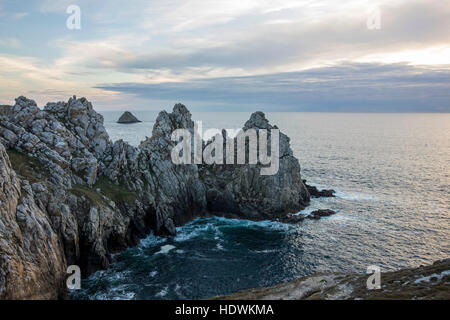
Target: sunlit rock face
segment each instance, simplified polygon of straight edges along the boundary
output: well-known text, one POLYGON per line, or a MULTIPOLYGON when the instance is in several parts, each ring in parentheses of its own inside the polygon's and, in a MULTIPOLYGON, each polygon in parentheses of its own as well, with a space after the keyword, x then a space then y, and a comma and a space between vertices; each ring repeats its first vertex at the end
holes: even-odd
MULTIPOLYGON (((152 135, 137 148, 120 140, 112 143, 103 125, 103 117, 94 110, 90 102, 85 99, 70 98, 67 102, 48 103, 43 109, 38 108, 34 101, 20 96, 14 105, 0 108, 0 185, 3 191, 0 200, 0 265, 0 298, 57 298, 65 295, 64 280, 67 265, 78 264, 85 276, 110 265, 112 253, 135 244, 152 230, 158 235, 174 235, 177 227, 197 217, 213 214, 255 219, 269 219, 281 217, 305 207, 310 197, 302 181, 298 161, 293 157, 287 136, 280 134, 280 160, 278 173, 271 176, 260 176, 261 165, 175 165, 171 159, 171 152, 177 143, 170 138, 175 129, 186 129, 194 134, 194 123, 187 108, 181 104, 175 105, 171 113, 162 111, 157 118, 152 135)), ((254 113, 244 128, 274 130, 262 113, 254 113)))

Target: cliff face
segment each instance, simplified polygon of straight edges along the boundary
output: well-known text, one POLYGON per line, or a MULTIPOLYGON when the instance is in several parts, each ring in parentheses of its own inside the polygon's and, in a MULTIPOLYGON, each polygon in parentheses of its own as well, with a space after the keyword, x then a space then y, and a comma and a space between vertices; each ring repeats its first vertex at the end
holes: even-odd
MULTIPOLYGON (((209 210, 220 215, 228 215, 253 219, 273 219, 279 217, 285 217, 289 213, 298 212, 308 204, 310 196, 301 178, 299 161, 294 157, 290 145, 290 138, 280 132, 279 137, 278 173, 271 175, 265 175, 261 174, 262 169, 268 167, 258 162, 256 165, 210 165, 201 167, 201 174, 207 190, 206 196, 209 210)), ((269 124, 262 112, 254 112, 244 126, 243 130, 254 129, 259 134, 261 129, 267 130, 268 151, 272 143, 271 134, 272 130, 278 128, 269 124)), ((238 138, 234 137, 231 141, 235 148, 234 157, 236 161, 238 138)), ((226 150, 226 138, 230 139, 226 132, 223 132, 224 150, 226 150)), ((248 150, 246 146, 246 159, 248 159, 248 150)), ((226 160, 226 152, 224 158, 224 164, 226 160)), ((260 143, 257 148, 261 148, 260 143)))
POLYGON ((58 236, 52 227, 52 223, 46 211, 39 207, 33 191, 28 181, 19 179, 12 168, 9 158, 3 146, 0 143, 0 280, 0 299, 53 299, 59 296, 62 288, 66 262, 65 257, 62 253, 62 245, 58 236))
MULTIPOLYGON (((170 153, 175 144, 170 137, 175 129, 184 128, 193 132, 194 125, 188 110, 181 103, 175 106, 172 113, 161 112, 155 123, 152 136, 136 148, 120 140, 113 143, 109 138, 103 125, 103 119, 85 98, 71 98, 68 102, 48 103, 41 111, 33 100, 18 97, 14 106, 2 109, 0 115, 0 211, 0 299, 58 298, 65 295, 64 281, 67 265, 78 264, 85 276, 109 265, 112 253, 133 245, 152 230, 161 235, 175 235, 175 227, 196 217, 212 213, 257 219, 279 217, 302 209, 309 200, 309 194, 301 179, 299 162, 293 157, 287 136, 280 134, 280 169, 275 176, 260 176, 260 164, 251 166, 239 165, 173 165, 170 153)), ((273 129, 262 113, 255 113, 245 127, 273 129)))

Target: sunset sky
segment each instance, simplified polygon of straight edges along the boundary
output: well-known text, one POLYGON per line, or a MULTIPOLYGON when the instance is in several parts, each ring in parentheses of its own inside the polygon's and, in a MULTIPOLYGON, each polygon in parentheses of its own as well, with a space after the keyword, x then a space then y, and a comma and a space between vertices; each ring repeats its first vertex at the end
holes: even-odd
POLYGON ((42 105, 49 101, 67 100, 71 95, 86 96, 98 110, 160 110, 180 101, 186 104, 193 110, 244 111, 259 109, 269 111, 415 111, 450 112, 450 1, 434 0, 337 1, 285 0, 227 0, 91 1, 87 0, 29 1, 0 0, 0 104, 12 104, 16 96, 25 95, 42 105), (81 10, 81 30, 69 30, 65 22, 70 15, 66 11, 69 5, 77 5, 81 10), (380 12, 380 29, 368 28, 367 20, 376 16, 380 12))

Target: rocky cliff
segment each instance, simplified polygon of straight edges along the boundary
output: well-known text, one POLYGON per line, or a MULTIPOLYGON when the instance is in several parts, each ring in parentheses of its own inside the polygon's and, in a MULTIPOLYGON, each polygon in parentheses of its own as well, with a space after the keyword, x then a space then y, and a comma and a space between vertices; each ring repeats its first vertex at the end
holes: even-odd
MULTIPOLYGON (((182 128, 193 131, 195 126, 185 105, 177 104, 171 113, 161 112, 153 128, 152 137, 142 142, 138 149, 120 140, 112 143, 103 125, 103 117, 95 112, 89 100, 74 97, 65 102, 49 103, 41 110, 35 102, 24 97, 18 97, 14 106, 4 106, 0 111, 0 227, 0 299, 13 299, 56 298, 65 296, 64 282, 67 265, 78 264, 85 276, 99 269, 108 267, 112 253, 135 244, 152 230, 158 235, 174 235, 177 227, 196 217, 213 214, 259 219, 279 218, 303 208, 309 202, 309 194, 301 178, 299 163, 292 153, 287 136, 280 134, 280 164, 278 173, 272 176, 260 176, 261 165, 174 165, 169 154, 176 143, 171 140, 172 131, 182 128)), ((245 128, 274 129, 259 111, 246 123, 245 128)))

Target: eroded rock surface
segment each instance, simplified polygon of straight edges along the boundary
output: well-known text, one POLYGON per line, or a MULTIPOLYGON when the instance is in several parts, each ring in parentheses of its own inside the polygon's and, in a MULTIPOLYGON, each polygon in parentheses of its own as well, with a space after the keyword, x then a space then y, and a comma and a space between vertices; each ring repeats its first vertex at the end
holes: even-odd
MULTIPOLYGON (((207 190, 208 210, 220 214, 234 215, 251 219, 272 219, 278 217, 284 217, 291 213, 297 212, 305 208, 310 200, 310 196, 301 178, 299 161, 293 156, 293 152, 290 146, 290 138, 280 132, 279 137, 279 168, 277 173, 273 175, 262 175, 261 170, 264 166, 259 163, 255 165, 210 165, 201 167, 201 174, 207 190)), ((267 130, 268 149, 271 150, 271 135, 272 129, 279 129, 271 125, 262 112, 255 112, 245 124, 243 130, 254 129, 258 132, 261 128, 267 130)), ((237 157, 237 138, 233 138, 235 149, 234 156, 237 157)), ((231 139, 223 131, 224 145, 227 139, 231 139)), ((249 151, 247 142, 246 151, 249 151)), ((223 157, 226 158, 226 151, 223 157)), ((248 152, 246 157, 248 160, 248 152)))
MULTIPOLYGON (((213 214, 255 219, 269 219, 281 217, 304 208, 309 200, 309 194, 301 179, 299 163, 292 153, 287 135, 280 134, 280 163, 278 173, 272 176, 260 176, 261 165, 174 165, 169 154, 176 143, 171 140, 172 131, 182 128, 194 131, 194 125, 190 113, 184 105, 176 104, 172 113, 161 112, 156 120, 151 138, 145 139, 137 149, 121 140, 112 143, 103 125, 103 117, 95 112, 90 102, 85 99, 70 98, 67 102, 49 103, 41 110, 34 101, 20 96, 14 106, 2 108, 0 115, 0 186, 2 190, 0 201, 0 299, 56 298, 65 296, 64 282, 67 265, 79 265, 84 276, 109 265, 112 253, 135 244, 152 230, 158 235, 174 235, 177 227, 196 217, 213 214)), ((253 113, 245 128, 274 129, 261 112, 253 113)))

